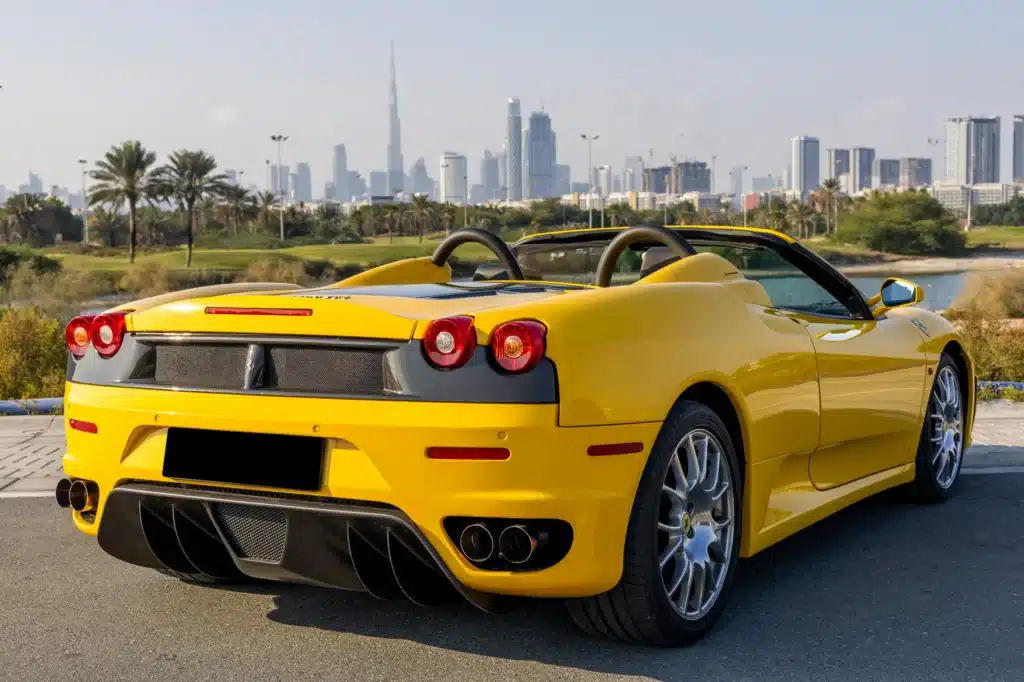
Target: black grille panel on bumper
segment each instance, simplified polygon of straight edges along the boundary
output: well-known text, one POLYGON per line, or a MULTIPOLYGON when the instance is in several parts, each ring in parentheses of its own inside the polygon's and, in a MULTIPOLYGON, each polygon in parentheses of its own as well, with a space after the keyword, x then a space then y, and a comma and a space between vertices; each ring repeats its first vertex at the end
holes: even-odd
POLYGON ((210 344, 196 345, 169 345, 155 345, 154 381, 159 384, 182 387, 209 388, 240 388, 244 385, 246 373, 247 346, 210 344))
POLYGON ((385 599, 407 599, 421 605, 441 603, 460 594, 476 606, 491 612, 497 605, 494 597, 476 592, 458 582, 414 523, 398 509, 387 505, 341 500, 312 500, 307 496, 281 496, 251 495, 244 491, 230 492, 207 487, 128 482, 112 489, 105 503, 98 536, 100 547, 112 556, 135 565, 171 571, 194 580, 253 578, 302 583, 366 592, 385 599))
POLYGON ((284 554, 287 535, 287 520, 283 511, 277 508, 248 505, 219 503, 212 505, 214 516, 229 538, 236 552, 240 557, 273 562, 279 562, 284 554))
POLYGON ((319 393, 380 394, 384 392, 384 351, 377 349, 357 349, 313 348, 297 346, 267 346, 267 387, 284 391, 319 393))

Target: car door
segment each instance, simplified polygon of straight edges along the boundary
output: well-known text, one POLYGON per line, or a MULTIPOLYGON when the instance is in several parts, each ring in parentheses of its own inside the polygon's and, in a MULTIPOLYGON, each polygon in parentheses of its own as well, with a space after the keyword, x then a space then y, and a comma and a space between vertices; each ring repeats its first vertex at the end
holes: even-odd
POLYGON ((829 489, 913 461, 922 422, 922 398, 928 376, 922 336, 914 324, 898 318, 872 315, 859 291, 831 267, 808 254, 798 252, 784 254, 795 268, 788 273, 789 283, 762 281, 775 308, 806 328, 814 346, 818 368, 821 414, 818 446, 810 460, 810 477, 816 488, 829 489))

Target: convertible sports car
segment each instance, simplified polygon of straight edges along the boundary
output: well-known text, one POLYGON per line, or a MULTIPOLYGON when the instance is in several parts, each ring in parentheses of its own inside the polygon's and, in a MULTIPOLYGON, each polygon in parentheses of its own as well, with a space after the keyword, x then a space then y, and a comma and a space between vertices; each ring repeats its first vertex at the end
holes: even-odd
POLYGON ((499 610, 509 596, 565 598, 573 621, 586 632, 657 645, 679 645, 706 634, 722 611, 737 562, 869 495, 897 486, 921 500, 940 500, 952 494, 970 438, 975 402, 973 364, 955 330, 943 317, 915 306, 923 292, 913 283, 891 278, 870 299, 814 253, 784 234, 762 229, 635 226, 533 234, 510 247, 491 233, 473 228, 454 232, 428 257, 394 262, 326 287, 307 289, 285 284, 235 284, 167 294, 74 320, 68 326, 66 479, 55 490, 59 506, 72 508, 74 525, 118 559, 197 583, 258 579, 302 582, 430 605, 459 595, 485 611, 499 610), (449 257, 468 241, 490 248, 499 262, 480 267, 469 281, 453 281, 449 257))

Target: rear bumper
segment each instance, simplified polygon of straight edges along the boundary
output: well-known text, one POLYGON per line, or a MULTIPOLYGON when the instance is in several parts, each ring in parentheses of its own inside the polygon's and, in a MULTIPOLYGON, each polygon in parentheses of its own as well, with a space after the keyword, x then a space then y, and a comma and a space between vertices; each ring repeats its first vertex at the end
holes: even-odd
POLYGON ((609 590, 621 576, 625 533, 637 484, 660 423, 566 428, 557 427, 557 405, 441 404, 184 393, 68 384, 65 418, 96 423, 97 434, 67 429, 66 475, 97 482, 101 495, 94 519, 74 513, 76 527, 98 537, 102 547, 115 556, 140 565, 191 572, 207 573, 218 566, 200 566, 207 556, 220 556, 221 568, 259 577, 399 594, 420 602, 427 598, 397 579, 410 567, 427 569, 413 583, 449 585, 480 606, 482 593, 558 597, 584 596, 609 590), (323 437, 328 441, 323 487, 314 493, 294 495, 293 491, 164 478, 162 464, 168 426, 323 437), (467 561, 443 527, 448 517, 560 519, 572 525, 572 544, 567 554, 552 567, 530 571, 484 570, 467 561), (224 504, 276 509, 269 516, 287 516, 286 553, 273 561, 239 555, 218 524, 217 511, 224 504), (505 447, 512 453, 506 461, 444 461, 427 459, 424 451, 431 446, 505 447), (590 458, 586 449, 593 444, 643 442, 642 453, 590 458), (203 552, 187 551, 190 540, 215 537, 221 542, 203 552), (395 580, 380 585, 372 581, 390 574, 395 580))

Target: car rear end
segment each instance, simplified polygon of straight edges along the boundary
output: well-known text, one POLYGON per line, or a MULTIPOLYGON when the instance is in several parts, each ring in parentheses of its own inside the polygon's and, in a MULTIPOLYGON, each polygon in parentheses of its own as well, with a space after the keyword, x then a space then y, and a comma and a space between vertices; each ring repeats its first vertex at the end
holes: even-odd
POLYGON ((524 319, 493 303, 350 295, 339 289, 330 295, 238 295, 176 302, 145 311, 74 320, 69 327, 66 480, 57 491, 59 503, 73 508, 75 525, 117 558, 199 580, 226 579, 243 575, 360 590, 427 603, 455 591, 486 608, 485 593, 567 597, 598 593, 616 584, 621 570, 622 540, 644 454, 656 435, 657 424, 560 428, 557 362, 546 345, 551 331, 543 319, 524 319))

